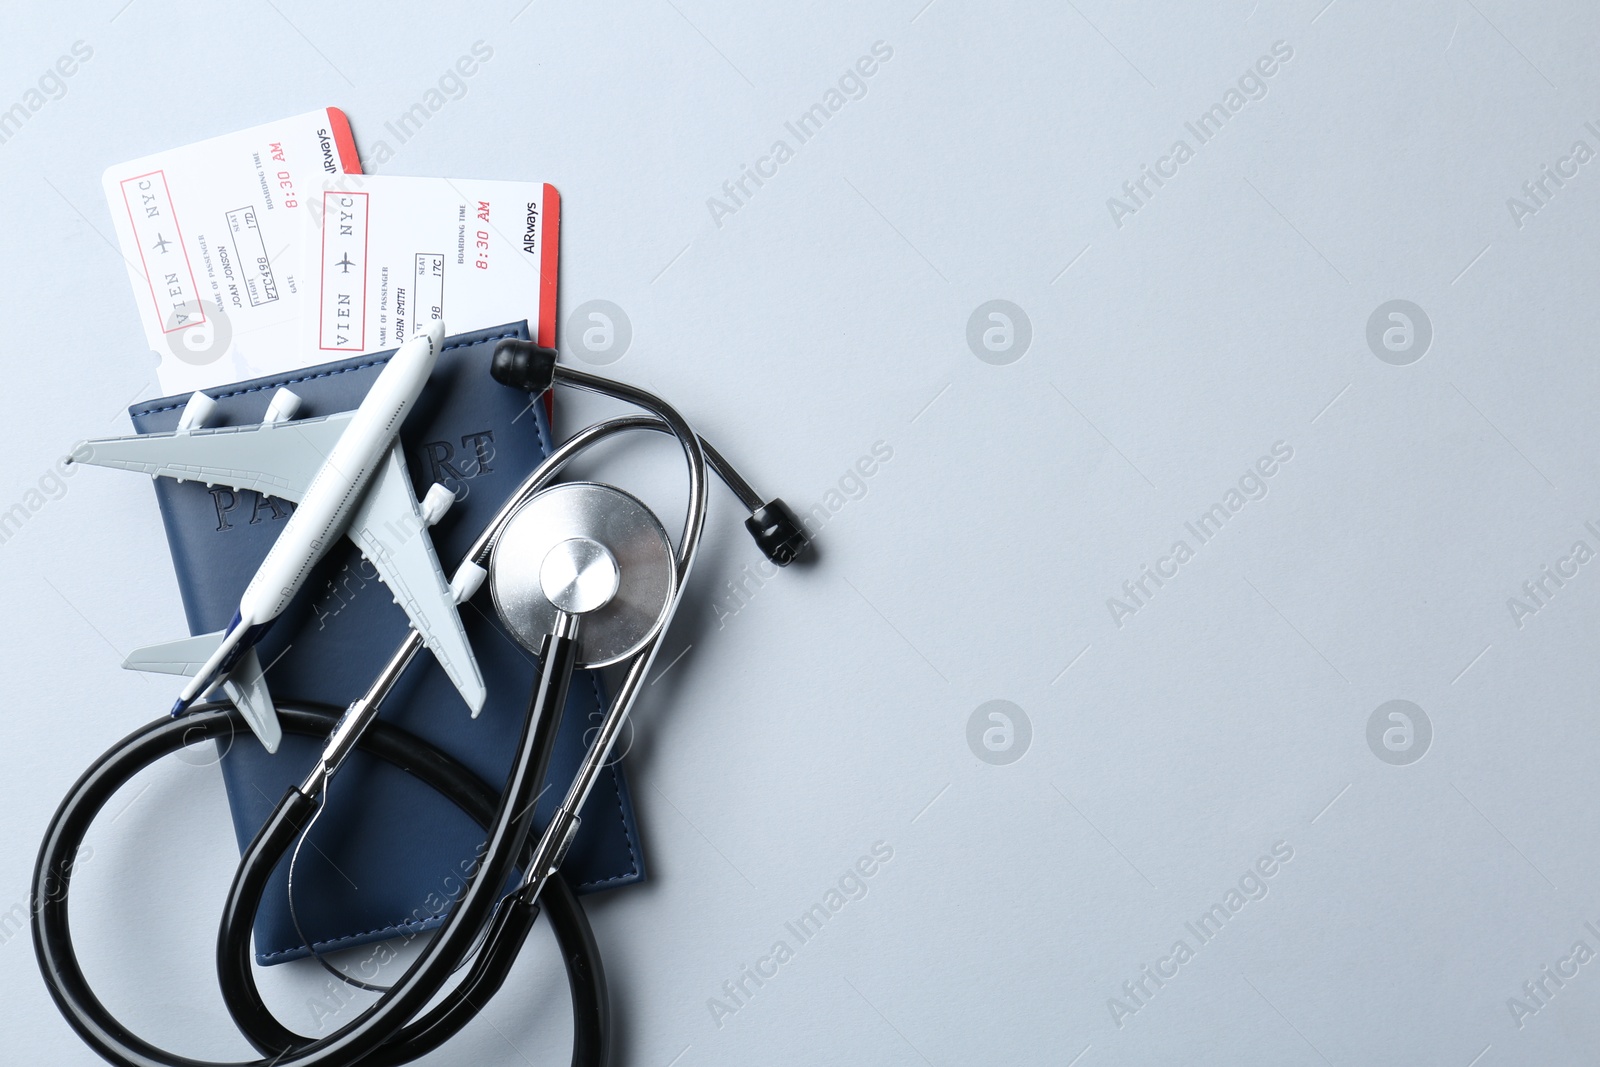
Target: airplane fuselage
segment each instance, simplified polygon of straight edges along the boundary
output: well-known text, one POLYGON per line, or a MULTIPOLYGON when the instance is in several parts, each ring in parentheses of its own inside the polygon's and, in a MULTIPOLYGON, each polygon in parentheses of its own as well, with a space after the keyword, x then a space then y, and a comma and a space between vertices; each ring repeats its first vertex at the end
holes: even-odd
POLYGON ((378 531, 416 520, 427 527, 438 521, 455 499, 446 487, 436 484, 419 504, 399 449, 398 432, 428 382, 444 347, 444 323, 436 321, 395 351, 355 410, 294 423, 299 397, 286 388, 277 390, 260 425, 209 429, 204 426, 216 402, 205 393, 192 394, 173 432, 81 442, 72 450, 71 461, 133 470, 156 476, 279 493, 298 505, 245 588, 233 619, 220 631, 143 650, 138 662, 189 678, 172 708, 175 715, 218 686, 232 686, 228 697, 250 716, 269 749, 277 742, 276 719, 253 648, 306 584, 314 568, 340 537, 350 536, 376 568, 475 714, 482 706, 486 690, 456 607, 470 593, 471 575, 461 589, 445 580, 429 538, 403 538, 391 544, 378 531), (240 681, 230 677, 242 664, 247 665, 240 681))
POLYGON ((242 596, 239 608, 240 622, 245 626, 266 624, 282 613, 303 586, 313 568, 344 533, 370 479, 384 459, 401 426, 431 374, 438 357, 439 344, 427 335, 420 335, 391 357, 317 474, 242 596))

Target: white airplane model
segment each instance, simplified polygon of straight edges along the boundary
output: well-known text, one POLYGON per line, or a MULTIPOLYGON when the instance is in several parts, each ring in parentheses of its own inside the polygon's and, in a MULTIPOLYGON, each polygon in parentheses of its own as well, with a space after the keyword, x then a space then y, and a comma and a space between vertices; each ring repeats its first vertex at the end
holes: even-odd
POLYGON ((311 571, 342 534, 347 534, 368 558, 476 716, 487 693, 457 608, 482 583, 482 568, 466 566, 448 583, 425 529, 438 521, 455 499, 448 488, 436 483, 418 505, 397 439, 398 430, 430 376, 443 346, 444 326, 437 322, 396 351, 357 410, 291 422, 301 400, 286 388, 277 391, 260 425, 200 429, 216 402, 202 393, 194 393, 175 432, 122 437, 79 443, 69 461, 256 491, 297 503, 297 507, 245 591, 233 620, 225 630, 137 650, 123 666, 190 677, 172 712, 174 716, 219 685, 243 714, 267 749, 276 752, 282 734, 254 646, 302 588, 311 571))

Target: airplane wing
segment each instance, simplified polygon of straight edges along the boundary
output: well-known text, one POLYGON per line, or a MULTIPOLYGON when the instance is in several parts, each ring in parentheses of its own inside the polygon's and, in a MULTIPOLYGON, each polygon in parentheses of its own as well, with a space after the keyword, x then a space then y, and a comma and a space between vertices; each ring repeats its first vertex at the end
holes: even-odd
POLYGON ((404 459, 398 446, 392 446, 384 462, 373 474, 347 533, 371 562, 426 644, 459 690, 475 717, 482 708, 487 692, 449 586, 418 507, 404 459))
MULTIPOLYGON (((240 711, 268 752, 275 753, 281 741, 282 732, 255 648, 247 651, 222 685, 223 692, 240 711)), ((226 635, 224 630, 139 649, 129 655, 123 664, 124 669, 191 677, 201 668, 226 635)))
POLYGON ((74 462, 138 471, 155 476, 224 485, 236 490, 249 489, 293 502, 298 502, 355 413, 351 411, 320 417, 254 425, 127 436, 83 442, 75 448, 70 458, 74 462))

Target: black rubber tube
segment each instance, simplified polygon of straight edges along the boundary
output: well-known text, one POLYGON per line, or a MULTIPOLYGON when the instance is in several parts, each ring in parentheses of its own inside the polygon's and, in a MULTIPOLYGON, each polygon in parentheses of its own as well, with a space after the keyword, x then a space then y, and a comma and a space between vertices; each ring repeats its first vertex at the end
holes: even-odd
MULTIPOLYGON (((72 947, 69 908, 73 860, 93 820, 116 791, 142 769, 185 746, 248 732, 248 725, 232 707, 199 705, 183 718, 158 720, 125 738, 87 769, 63 800, 47 829, 35 868, 32 925, 36 956, 49 993, 73 1030, 102 1058, 125 1067, 217 1067, 208 1061, 179 1056, 145 1042, 122 1026, 98 1000, 83 974, 72 947)), ((500 987, 539 908, 512 900, 495 919, 497 952, 488 943, 460 982, 435 1009, 366 1048, 357 1043, 309 1042, 291 1053, 245 1062, 265 1066, 290 1062, 402 1064, 433 1049, 464 1026, 500 987)), ((605 1064, 609 1054, 609 1006, 592 931, 568 885, 558 877, 550 880, 540 900, 563 953, 573 1000, 575 1032, 573 1064, 605 1064)), ((401 768, 442 793, 481 825, 500 824, 502 838, 511 819, 495 791, 463 765, 416 736, 379 720, 361 740, 360 748, 401 768)), ((338 708, 280 706, 279 715, 287 732, 325 737, 339 718, 338 708)), ((490 886, 502 885, 514 856, 496 865, 507 867, 490 886)), ((524 791, 531 760, 518 759, 524 776, 519 785, 524 791)), ((476 910, 486 914, 494 904, 491 891, 476 910)), ((361 1016, 371 1024, 371 1008, 361 1016)))
MULTIPOLYGON (((285 1028, 265 1004, 255 980, 250 953, 251 928, 270 877, 302 833, 318 806, 317 800, 291 786, 245 850, 228 893, 219 929, 217 953, 218 982, 227 1008, 242 1033, 264 1055, 279 1055, 311 1043, 314 1039, 285 1028)), ((476 984, 497 976, 496 989, 503 980, 539 912, 536 903, 524 917, 526 926, 496 922, 491 926, 478 959, 483 966, 468 977, 442 1004, 422 1017, 407 1023, 386 1045, 394 1053, 411 1044, 418 1033, 431 1033, 434 1048, 466 1024, 491 994, 476 984)), ((531 727, 525 739, 532 756, 528 779, 541 784, 547 772, 576 660, 576 643, 569 638, 547 637, 540 653, 541 679, 532 696, 525 721, 531 727)), ((494 795, 474 797, 487 809, 481 818, 473 811, 466 812, 487 826, 493 814, 494 795)), ((520 865, 526 868, 532 841, 524 842, 520 865)), ((511 904, 504 901, 497 916, 511 904)))

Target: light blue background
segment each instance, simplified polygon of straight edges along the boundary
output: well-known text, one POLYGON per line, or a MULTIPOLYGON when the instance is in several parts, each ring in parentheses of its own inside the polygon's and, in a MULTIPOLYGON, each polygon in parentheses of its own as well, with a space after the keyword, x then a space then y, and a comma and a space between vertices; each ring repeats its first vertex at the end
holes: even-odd
MULTIPOLYGON (((1591 961, 1519 1028, 1506 1002, 1600 927, 1600 809, 1595 800, 1600 564, 1589 563, 1519 628, 1507 601, 1600 523, 1594 330, 1600 162, 1590 162, 1519 228, 1506 203, 1600 121, 1599 10, 1578 2, 1312 0, 1178 4, 827 3, 764 9, 714 0, 454 5, 111 1, 12 6, 0 42, 2 108, 81 39, 94 56, 0 151, 0 307, 8 324, 0 511, 22 501, 74 439, 125 431, 124 408, 156 387, 98 181, 108 163, 330 104, 345 108, 365 153, 388 141, 387 173, 549 180, 564 193, 562 315, 593 298, 624 308, 634 340, 609 372, 671 397, 759 481, 801 509, 824 502, 879 440, 894 453, 825 524, 820 563, 765 584, 723 625, 728 583, 757 558, 725 498, 628 758, 654 878, 592 903, 628 1064, 1576 1064, 1592 1062, 1600 1030, 1600 961, 1591 961), (1294 458, 1120 628, 1106 604, 1281 440, 1294 458), (1119 227, 1106 204, 1280 40, 1294 52, 1251 101, 1119 227), (866 887, 719 1027, 708 1004, 879 840, 894 850, 866 887), (737 211, 717 221, 706 205, 880 40, 894 56, 737 211), (1108 1004, 1197 919, 1280 841, 1294 857, 1120 1027, 1108 1004), (1367 318, 1392 298, 1423 307, 1434 335, 1421 361, 1394 367, 1368 349, 1367 318), (1395 767, 1367 747, 1368 717, 1393 698, 1420 705, 1434 733, 1421 761, 1395 767), (1033 337, 1020 361, 991 366, 967 347, 968 316, 994 298, 1023 308, 1033 337), (1023 708, 1033 735, 1021 760, 993 766, 968 749, 968 717, 994 698, 1023 708), (384 130, 480 40, 494 56, 404 145, 384 130)), ((85 471, 0 545, 0 750, 6 754, 0 907, 24 914, 36 842, 59 796, 97 753, 168 705, 172 686, 118 670, 128 649, 183 632, 153 494, 138 479, 85 471)), ((94 832, 73 910, 92 979, 138 1032, 196 1056, 245 1056, 212 988, 210 945, 235 850, 215 767, 174 764, 151 773, 94 832)), ((565 1062, 569 1019, 543 933, 485 1016, 429 1064, 565 1062)), ((10 1063, 95 1063, 50 1006, 24 935, 0 943, 0 1029, 10 1063)), ((314 1032, 315 970, 279 967, 266 980, 285 1020, 314 1032)), ((673 510, 665 451, 623 461, 673 510)), ((578 401, 563 410, 568 430, 598 407, 578 401)))

